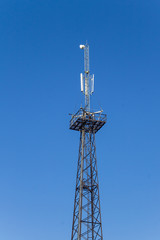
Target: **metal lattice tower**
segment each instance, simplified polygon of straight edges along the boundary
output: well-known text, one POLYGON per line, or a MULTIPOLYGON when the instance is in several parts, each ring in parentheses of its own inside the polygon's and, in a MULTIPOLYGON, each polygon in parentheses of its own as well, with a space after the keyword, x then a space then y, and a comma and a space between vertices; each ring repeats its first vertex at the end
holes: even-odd
POLYGON ((84 74, 80 74, 81 84, 81 90, 85 95, 85 107, 80 109, 76 114, 72 115, 70 122, 70 129, 75 130, 80 132, 80 138, 79 151, 77 172, 74 207, 73 219, 71 240, 103 240, 102 229, 101 214, 100 207, 99 188, 97 168, 96 150, 95 137, 96 132, 106 123, 106 115, 102 114, 102 110, 95 112, 90 112, 90 96, 94 90, 94 75, 90 76, 89 65, 89 45, 88 44, 84 45, 80 45, 80 49, 84 49, 84 74))

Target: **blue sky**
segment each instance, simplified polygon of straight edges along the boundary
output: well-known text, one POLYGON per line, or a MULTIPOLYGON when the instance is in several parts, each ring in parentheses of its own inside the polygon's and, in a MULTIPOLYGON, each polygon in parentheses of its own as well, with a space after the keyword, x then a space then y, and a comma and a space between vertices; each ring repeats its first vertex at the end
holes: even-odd
POLYGON ((37 240, 70 239, 71 231, 76 174, 79 138, 79 134, 68 129, 70 118, 68 114, 77 111, 84 99, 80 91, 79 73, 83 71, 83 53, 78 46, 88 40, 90 47, 90 64, 91 72, 95 74, 95 92, 91 100, 93 108, 97 110, 101 107, 108 116, 108 123, 97 135, 96 140, 104 239, 115 240, 160 240, 160 117, 160 2, 156 0, 115 0, 111 1, 79 0, 70 1, 38 0, 6 0, 0 2, 0 170, 0 240, 37 240))

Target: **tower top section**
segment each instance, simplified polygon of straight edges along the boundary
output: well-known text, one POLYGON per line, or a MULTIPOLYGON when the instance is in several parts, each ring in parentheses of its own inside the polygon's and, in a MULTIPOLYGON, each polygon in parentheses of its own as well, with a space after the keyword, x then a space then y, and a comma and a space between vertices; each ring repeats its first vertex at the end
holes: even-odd
POLYGON ((84 50, 84 73, 80 73, 81 86, 81 90, 85 96, 85 107, 81 107, 77 113, 72 115, 69 128, 72 130, 80 131, 85 130, 85 132, 90 132, 95 133, 101 129, 106 122, 107 118, 106 114, 102 114, 103 110, 101 109, 100 111, 92 112, 90 110, 90 95, 92 95, 94 91, 94 75, 90 75, 89 62, 89 46, 87 43, 84 45, 79 45, 80 49, 84 50))
POLYGON ((89 46, 87 42, 85 45, 79 45, 80 49, 84 50, 84 73, 81 73, 80 76, 81 91, 85 96, 85 110, 89 112, 90 112, 90 95, 92 95, 94 91, 94 74, 90 75, 89 62, 89 46))

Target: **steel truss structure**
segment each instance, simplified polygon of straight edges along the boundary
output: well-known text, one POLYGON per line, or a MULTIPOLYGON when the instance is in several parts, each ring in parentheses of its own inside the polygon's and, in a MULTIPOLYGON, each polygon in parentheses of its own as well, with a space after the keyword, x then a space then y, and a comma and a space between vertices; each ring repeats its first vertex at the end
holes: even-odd
POLYGON ((106 120, 106 115, 100 112, 95 114, 95 113, 86 112, 83 108, 79 110, 78 114, 73 115, 70 124, 70 129, 80 131, 80 139, 79 152, 77 172, 75 195, 72 231, 71 240, 90 240, 88 239, 97 240, 103 240, 102 230, 101 215, 100 206, 99 189, 97 167, 96 150, 95 137, 95 133, 105 124, 106 120))
POLYGON ((89 63, 89 46, 86 42, 86 45, 80 45, 80 49, 84 49, 84 74, 80 74, 81 91, 85 96, 85 107, 80 109, 76 114, 72 115, 70 122, 70 130, 80 131, 80 139, 79 152, 76 183, 75 196, 73 218, 72 231, 71 240, 103 240, 102 230, 101 215, 100 206, 99 189, 97 167, 96 151, 95 136, 96 132, 99 131, 106 122, 106 115, 102 113, 102 110, 95 112, 90 112, 90 97, 94 91, 94 74, 90 76, 89 63))

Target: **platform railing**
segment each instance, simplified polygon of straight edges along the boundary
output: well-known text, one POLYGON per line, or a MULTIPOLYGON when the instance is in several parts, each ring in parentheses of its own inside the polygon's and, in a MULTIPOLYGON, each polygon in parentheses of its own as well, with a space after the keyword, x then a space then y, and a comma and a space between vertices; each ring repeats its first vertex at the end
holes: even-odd
POLYGON ((92 112, 87 112, 85 109, 81 108, 80 108, 76 114, 72 115, 70 122, 70 126, 71 126, 78 120, 76 119, 80 119, 80 118, 84 120, 87 119, 85 120, 97 121, 106 122, 107 120, 107 115, 102 113, 102 111, 92 112))

